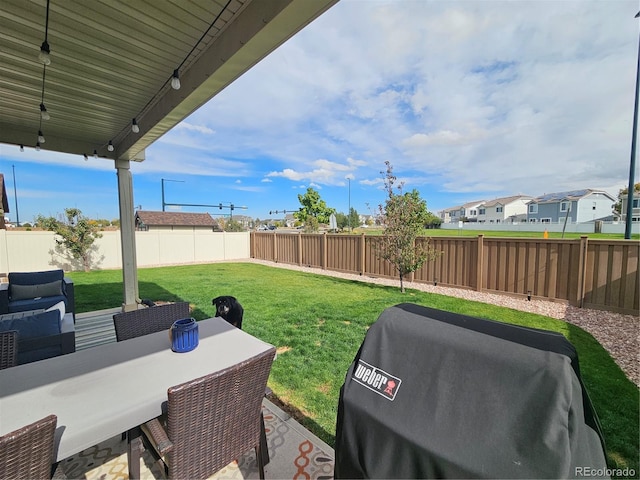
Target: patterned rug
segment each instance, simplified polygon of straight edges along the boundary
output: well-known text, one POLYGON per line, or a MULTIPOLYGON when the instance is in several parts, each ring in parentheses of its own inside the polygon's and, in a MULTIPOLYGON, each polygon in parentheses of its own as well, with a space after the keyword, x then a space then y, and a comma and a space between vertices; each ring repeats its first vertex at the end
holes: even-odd
MULTIPOLYGON (((265 399, 263 405, 263 409, 270 461, 265 468, 265 477, 269 479, 333 479, 334 452, 330 447, 302 427, 286 413, 265 399)), ((60 467, 69 479, 105 480, 128 479, 127 451, 127 442, 116 436, 60 462, 60 467)), ((252 450, 211 477, 213 479, 253 479, 259 477, 254 451, 252 450)), ((145 451, 142 456, 141 465, 141 479, 146 480, 166 478, 149 452, 145 451)))

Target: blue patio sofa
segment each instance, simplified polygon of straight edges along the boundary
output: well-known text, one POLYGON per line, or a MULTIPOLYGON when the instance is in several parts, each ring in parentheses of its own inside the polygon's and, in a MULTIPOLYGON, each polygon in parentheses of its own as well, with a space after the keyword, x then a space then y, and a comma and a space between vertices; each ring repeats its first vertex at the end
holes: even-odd
POLYGON ((61 319, 61 311, 55 308, 50 310, 41 309, 29 311, 22 311, 0 315, 0 331, 9 331, 14 330, 18 332, 17 358, 17 364, 23 364, 45 359, 73 352, 75 351, 75 328, 72 313, 66 313, 61 319))
POLYGON ((65 276, 62 269, 36 272, 12 272, 8 274, 8 283, 0 283, 0 315, 4 314, 50 308, 62 300, 65 304, 66 313, 71 313, 75 323, 75 301, 73 280, 65 276))

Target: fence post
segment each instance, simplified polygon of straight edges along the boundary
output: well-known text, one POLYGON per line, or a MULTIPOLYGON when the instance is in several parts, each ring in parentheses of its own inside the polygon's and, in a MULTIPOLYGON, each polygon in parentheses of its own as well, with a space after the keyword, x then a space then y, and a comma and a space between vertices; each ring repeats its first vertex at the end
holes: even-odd
POLYGON ((298 265, 301 266, 302 264, 302 235, 301 237, 302 233, 300 230, 298 233, 298 265))
POLYGON ((277 247, 277 234, 274 230, 273 235, 273 252, 274 262, 277 263, 278 263, 277 247))
POLYGON ((484 235, 479 233, 477 240, 477 253, 478 257, 477 262, 476 288, 476 291, 480 292, 483 291, 483 268, 484 264, 483 251, 483 239, 484 235))
POLYGON ((322 269, 326 270, 327 268, 327 232, 323 232, 323 241, 322 262, 322 269))
POLYGON ((363 276, 365 275, 366 259, 366 254, 365 250, 366 246, 365 235, 363 232, 361 235, 361 240, 360 271, 360 275, 363 276))
POLYGON ((581 308, 583 308, 584 300, 584 294, 586 279, 587 248, 588 246, 588 236, 581 236, 580 239, 579 266, 578 264, 578 277, 577 300, 576 304, 581 308))

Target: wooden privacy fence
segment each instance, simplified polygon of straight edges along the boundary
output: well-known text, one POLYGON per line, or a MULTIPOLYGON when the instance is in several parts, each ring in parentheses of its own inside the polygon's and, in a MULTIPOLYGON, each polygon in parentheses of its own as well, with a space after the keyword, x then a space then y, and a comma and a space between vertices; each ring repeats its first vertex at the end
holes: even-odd
MULTIPOLYGON (((640 291, 640 242, 627 240, 590 240, 585 236, 575 240, 479 237, 420 237, 416 242, 427 243, 441 254, 435 261, 428 262, 407 279, 411 281, 468 289, 565 301, 576 306, 602 309, 638 315, 640 291)), ((393 266, 377 257, 374 247, 381 237, 361 235, 317 234, 263 232, 252 232, 250 246, 251 257, 263 260, 377 277, 398 278, 393 266)))

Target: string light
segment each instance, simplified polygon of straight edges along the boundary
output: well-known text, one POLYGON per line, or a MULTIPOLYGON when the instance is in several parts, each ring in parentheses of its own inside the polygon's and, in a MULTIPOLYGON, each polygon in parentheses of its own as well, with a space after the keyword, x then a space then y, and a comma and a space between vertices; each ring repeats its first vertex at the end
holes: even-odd
POLYGON ((40 108, 41 116, 42 120, 49 120, 50 118, 50 116, 43 102, 40 104, 40 108))
POLYGON ((38 57, 41 63, 45 65, 50 65, 51 61, 50 56, 50 48, 48 43, 46 40, 42 43, 41 48, 38 57))
POLYGON ((133 133, 139 133, 140 130, 136 120, 137 119, 133 118, 132 123, 131 129, 133 133))
POLYGON ((97 159, 98 158, 98 154, 96 149, 94 149, 93 154, 94 159, 97 159))
POLYGON ((40 142, 37 142, 36 145, 35 149, 37 150, 35 151, 40 151, 41 147, 40 146, 40 142))
POLYGON ((24 147, 21 143, 20 146, 20 152, 24 152, 24 147))
POLYGON ((176 90, 179 90, 181 86, 179 75, 179 70, 175 68, 171 81, 171 87, 176 90))
POLYGON ((41 63, 43 63, 45 66, 51 64, 50 53, 50 47, 47 40, 48 38, 48 30, 49 12, 50 0, 47 0, 46 9, 45 35, 45 37, 40 49, 38 57, 41 63))
POLYGON ((84 153, 83 156, 85 161, 88 161, 88 157, 86 153, 84 153))
POLYGON ((107 149, 109 152, 113 152, 114 151, 114 147, 111 139, 108 144, 107 149))
POLYGON ((42 130, 39 130, 38 133, 38 142, 41 143, 45 143, 45 136, 44 138, 42 130))

